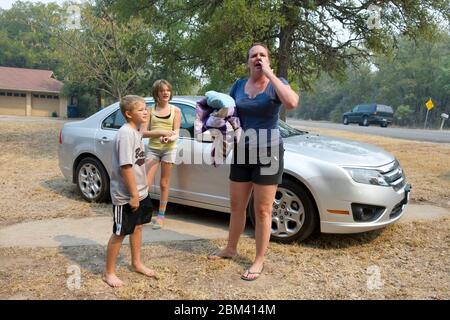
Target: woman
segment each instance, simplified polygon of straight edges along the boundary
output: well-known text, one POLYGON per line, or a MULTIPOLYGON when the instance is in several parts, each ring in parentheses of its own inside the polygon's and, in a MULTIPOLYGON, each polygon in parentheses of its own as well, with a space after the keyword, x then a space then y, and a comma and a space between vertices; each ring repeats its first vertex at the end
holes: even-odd
POLYGON ((234 150, 234 162, 231 166, 230 175, 230 199, 231 213, 228 243, 225 248, 208 256, 211 260, 231 258, 237 255, 237 247, 240 236, 244 229, 246 218, 246 209, 253 190, 256 226, 255 224, 256 255, 252 265, 241 276, 242 280, 252 281, 257 279, 263 270, 265 255, 268 246, 271 233, 272 215, 272 207, 278 185, 282 180, 284 150, 278 127, 278 116, 281 103, 288 109, 295 109, 298 105, 299 97, 290 87, 285 79, 279 78, 274 74, 270 66, 269 50, 265 45, 256 43, 248 50, 247 61, 250 74, 249 78, 236 80, 229 94, 235 99, 237 111, 243 128, 246 133, 234 150), (261 159, 262 155, 270 155, 270 167, 275 169, 271 173, 261 159), (256 155, 257 160, 253 161, 256 155))
POLYGON ((179 134, 181 119, 181 113, 180 109, 168 103, 172 97, 172 85, 164 79, 155 81, 152 88, 152 93, 155 103, 154 107, 149 110, 149 121, 142 126, 144 137, 150 137, 149 148, 147 155, 147 178, 149 189, 152 187, 154 178, 159 165, 161 165, 160 192, 160 202, 157 217, 153 225, 153 229, 159 229, 163 227, 166 207, 168 201, 171 171, 176 158, 177 150, 177 141, 179 134), (160 135, 150 135, 151 132, 155 132, 160 135))

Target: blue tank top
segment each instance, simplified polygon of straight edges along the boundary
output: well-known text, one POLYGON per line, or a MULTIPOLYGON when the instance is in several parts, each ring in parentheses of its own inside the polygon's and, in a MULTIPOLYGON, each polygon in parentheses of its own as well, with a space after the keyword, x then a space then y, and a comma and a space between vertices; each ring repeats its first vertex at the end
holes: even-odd
MULTIPOLYGON (((282 142, 278 127, 279 113, 281 102, 271 82, 269 82, 264 92, 260 93, 252 100, 245 91, 245 85, 249 78, 244 78, 236 81, 230 91, 230 96, 235 99, 237 112, 243 129, 245 133, 246 144, 252 146, 271 146, 281 144, 282 142), (251 138, 252 134, 248 135, 250 131, 256 132, 256 140, 251 138)), ((283 78, 279 78, 285 84, 289 83, 283 78)))

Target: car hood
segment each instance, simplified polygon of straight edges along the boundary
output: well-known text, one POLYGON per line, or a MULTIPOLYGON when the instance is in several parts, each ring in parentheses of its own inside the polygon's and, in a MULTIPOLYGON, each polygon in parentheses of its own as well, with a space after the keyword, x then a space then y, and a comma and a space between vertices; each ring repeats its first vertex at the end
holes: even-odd
POLYGON ((372 145, 355 141, 331 137, 305 134, 283 138, 285 150, 291 152, 333 163, 338 165, 347 166, 378 167, 389 163, 395 160, 394 156, 387 152, 383 149, 372 145))

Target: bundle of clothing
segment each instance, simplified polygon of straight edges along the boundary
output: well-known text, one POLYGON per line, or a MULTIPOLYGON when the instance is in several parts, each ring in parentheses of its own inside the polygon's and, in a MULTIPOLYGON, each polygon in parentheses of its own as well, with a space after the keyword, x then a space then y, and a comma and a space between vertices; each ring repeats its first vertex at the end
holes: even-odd
POLYGON ((196 119, 194 123, 194 133, 198 139, 204 132, 209 131, 214 142, 211 154, 214 166, 218 163, 224 163, 228 155, 233 148, 234 143, 239 141, 242 131, 239 118, 238 118, 234 99, 229 95, 214 91, 208 91, 203 99, 197 102, 196 113, 196 119))

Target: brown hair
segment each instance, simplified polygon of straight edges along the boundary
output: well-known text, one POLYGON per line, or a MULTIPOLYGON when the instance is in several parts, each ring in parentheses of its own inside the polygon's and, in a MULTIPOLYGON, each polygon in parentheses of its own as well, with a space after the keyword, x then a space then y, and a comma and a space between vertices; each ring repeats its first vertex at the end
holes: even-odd
POLYGON ((169 100, 171 100, 173 95, 172 88, 171 84, 166 80, 162 79, 155 81, 152 87, 152 95, 156 104, 160 103, 159 102, 159 98, 158 94, 161 89, 162 89, 164 85, 168 87, 170 92, 170 96, 169 100))
POLYGON ((144 103, 145 106, 145 101, 142 97, 135 95, 128 95, 123 97, 120 101, 120 108, 121 112, 128 122, 128 118, 127 118, 125 113, 126 111, 131 112, 134 110, 135 106, 139 103, 144 103))
POLYGON ((246 61, 248 61, 249 57, 249 53, 252 48, 256 46, 260 46, 264 48, 267 52, 269 60, 270 60, 270 51, 266 45, 261 43, 256 42, 252 44, 248 50, 247 53, 246 61))

